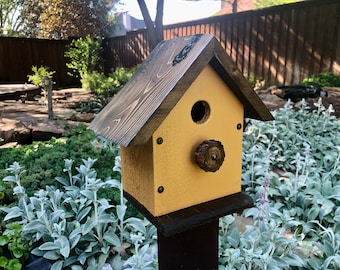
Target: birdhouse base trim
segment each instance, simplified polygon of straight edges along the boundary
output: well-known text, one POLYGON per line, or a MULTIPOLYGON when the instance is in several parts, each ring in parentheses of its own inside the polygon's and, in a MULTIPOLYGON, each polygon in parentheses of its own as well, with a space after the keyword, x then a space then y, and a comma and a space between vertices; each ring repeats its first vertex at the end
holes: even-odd
POLYGON ((158 232, 167 237, 195 228, 229 214, 242 212, 245 209, 253 206, 253 201, 251 197, 240 192, 207 202, 176 211, 171 213, 156 217, 154 216, 141 204, 128 193, 124 191, 124 196, 154 225, 157 227, 158 232))

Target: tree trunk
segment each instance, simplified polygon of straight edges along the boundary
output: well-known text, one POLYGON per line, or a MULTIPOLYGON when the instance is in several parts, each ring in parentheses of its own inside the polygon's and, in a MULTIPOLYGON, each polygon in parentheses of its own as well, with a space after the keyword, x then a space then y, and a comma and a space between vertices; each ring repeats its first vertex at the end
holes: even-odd
POLYGON ((157 41, 157 43, 163 40, 164 40, 163 29, 163 16, 164 4, 164 0, 158 0, 157 3, 157 9, 155 21, 155 26, 157 41))
POLYGON ((150 15, 144 0, 137 0, 146 26, 149 39, 149 42, 152 50, 160 41, 164 40, 163 33, 163 24, 162 22, 163 18, 164 0, 157 0, 157 11, 156 15, 155 24, 153 22, 150 15))
POLYGON ((234 0, 232 4, 232 13, 236 13, 237 11, 238 1, 236 0, 234 0))

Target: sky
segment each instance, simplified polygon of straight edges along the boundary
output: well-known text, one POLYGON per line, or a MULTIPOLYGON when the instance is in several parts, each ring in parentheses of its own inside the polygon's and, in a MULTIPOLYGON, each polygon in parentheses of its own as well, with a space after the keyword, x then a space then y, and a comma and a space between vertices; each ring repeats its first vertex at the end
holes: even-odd
MULTIPOLYGON (((163 23, 164 25, 193 20, 209 17, 220 10, 221 3, 220 0, 202 0, 198 1, 176 0, 164 0, 164 10, 163 23)), ((128 11, 130 15, 138 19, 143 19, 137 0, 121 0, 122 5, 120 5, 117 11, 121 12, 124 11, 128 11)), ((150 13, 151 18, 155 20, 156 10, 156 6, 157 0, 144 0, 147 6, 150 13)))

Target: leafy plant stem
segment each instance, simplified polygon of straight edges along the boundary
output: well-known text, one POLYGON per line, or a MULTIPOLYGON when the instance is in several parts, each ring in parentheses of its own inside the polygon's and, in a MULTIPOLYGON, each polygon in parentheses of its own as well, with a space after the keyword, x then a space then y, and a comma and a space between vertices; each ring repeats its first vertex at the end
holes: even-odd
POLYGON ((48 222, 48 218, 47 218, 45 209, 44 208, 44 203, 43 200, 40 204, 41 210, 43 220, 48 231, 50 235, 53 235, 53 233, 50 223, 48 222))
POLYGON ((296 158, 296 170, 295 174, 294 189, 294 199, 295 203, 297 201, 298 189, 299 173, 301 158, 299 153, 297 153, 296 158))
POLYGON ((18 188, 21 192, 17 193, 16 193, 18 197, 18 200, 21 201, 24 207, 25 217, 29 220, 27 221, 31 221, 31 215, 28 209, 28 207, 25 195, 25 190, 23 186, 21 184, 20 178, 23 172, 22 167, 18 164, 13 164, 14 167, 18 166, 17 169, 14 169, 15 184, 16 184, 18 188))
POLYGON ((250 181, 252 189, 254 186, 254 172, 255 156, 255 147, 254 145, 251 151, 252 156, 251 163, 251 179, 250 181))
POLYGON ((101 224, 99 222, 98 205, 97 194, 97 190, 94 190, 93 192, 94 196, 94 200, 93 202, 94 208, 94 212, 96 223, 96 229, 98 241, 102 244, 103 242, 103 237, 101 229, 101 224))
POLYGON ((340 169, 339 167, 340 163, 340 151, 339 153, 336 160, 334 164, 334 166, 333 170, 336 171, 340 169))

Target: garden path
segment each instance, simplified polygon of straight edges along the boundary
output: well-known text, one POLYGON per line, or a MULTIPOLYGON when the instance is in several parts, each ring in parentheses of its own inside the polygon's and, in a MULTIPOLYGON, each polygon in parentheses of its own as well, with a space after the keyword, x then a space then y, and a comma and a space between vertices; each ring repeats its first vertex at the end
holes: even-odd
MULTIPOLYGON (((79 103, 86 101, 95 100, 91 93, 92 92, 79 88, 71 88, 63 90, 53 91, 53 108, 54 120, 49 120, 47 106, 40 103, 36 100, 23 102, 20 100, 4 100, 0 101, 0 137, 5 140, 0 145, 9 142, 19 141, 28 142, 32 140, 48 140, 53 136, 60 137, 62 133, 77 126, 80 122, 86 124, 93 119, 93 114, 83 114, 78 111, 79 103)), ((6 146, 12 146, 12 144, 6 146)))
MULTIPOLYGON (((49 120, 48 115, 47 106, 40 104, 36 101, 27 101, 5 100, 0 101, 0 138, 6 137, 3 132, 12 132, 17 128, 26 128, 26 132, 31 136, 28 140, 47 140, 53 136, 60 137, 63 132, 77 126, 80 122, 86 124, 92 121, 94 114, 83 114, 79 112, 79 103, 86 101, 95 100, 90 91, 79 88, 69 88, 53 92, 54 98, 53 111, 55 120, 49 120)), ((334 106, 336 117, 340 118, 340 88, 325 88, 328 93, 328 97, 323 97, 323 103, 326 108, 331 104, 334 106)), ((287 102, 274 95, 272 95, 265 90, 259 90, 258 93, 260 97, 269 109, 273 110, 281 107, 287 102)), ((306 100, 312 109, 318 98, 306 100)), ((5 139, 1 144, 0 140, 0 145, 7 143, 5 139)), ((8 142, 17 141, 9 138, 8 142)), ((16 133, 14 137, 18 136, 16 133)))

